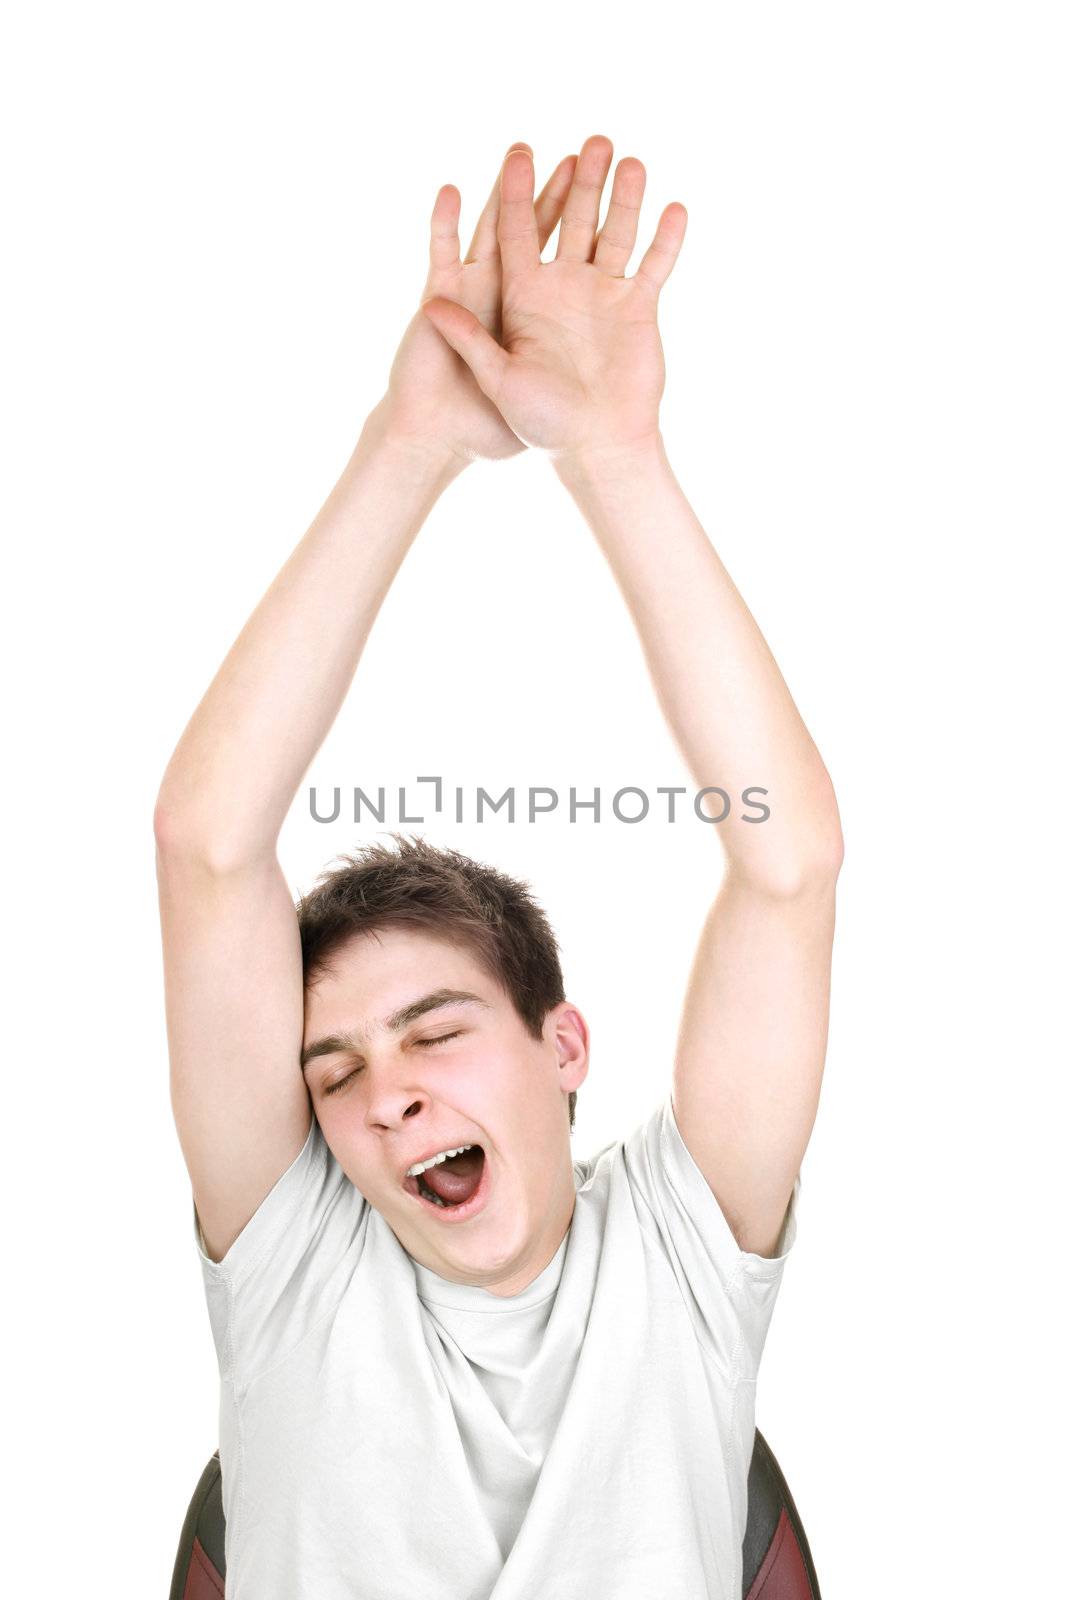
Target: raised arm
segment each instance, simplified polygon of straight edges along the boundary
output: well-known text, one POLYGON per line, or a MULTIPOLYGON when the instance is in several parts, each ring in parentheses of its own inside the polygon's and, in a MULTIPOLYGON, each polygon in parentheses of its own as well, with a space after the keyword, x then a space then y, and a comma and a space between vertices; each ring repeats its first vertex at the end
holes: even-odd
MULTIPOLYGON (((730 815, 709 828, 724 848, 724 870, 694 957, 674 1063, 673 1100, 678 1126, 744 1249, 771 1256, 816 1115, 826 1050, 836 880, 841 860, 840 822, 830 779, 765 641, 674 478, 660 436, 644 445, 559 458, 556 467, 607 557, 637 627, 658 699, 697 787, 717 786, 730 797, 730 815), (749 822, 738 798, 749 784, 765 788, 766 820, 749 822)), ((712 818, 721 815, 725 805, 716 795, 703 802, 712 818)))
MULTIPOLYGON (((418 529, 444 487, 473 459, 508 457, 525 447, 418 309, 401 340, 386 394, 367 420, 355 450, 323 508, 245 625, 178 743, 161 785, 156 814, 157 840, 162 849, 200 857, 227 871, 270 855, 299 784, 342 704, 376 614, 418 529)), ((430 267, 425 299, 449 287, 481 322, 496 326, 500 312, 500 267, 495 229, 499 191, 497 179, 464 263, 460 259, 458 232, 460 194, 452 185, 440 189, 431 220, 430 267)), ((565 158, 537 204, 544 239, 554 227, 576 158, 565 158)))
MULTIPOLYGON (((401 342, 385 395, 365 423, 355 450, 325 504, 245 625, 178 742, 161 783, 154 817, 173 1109, 205 1242, 218 1261, 299 1151, 310 1129, 311 1107, 300 1069, 305 996, 295 906, 275 855, 279 831, 301 780, 343 702, 378 610, 409 547, 440 493, 472 459, 510 455, 524 448, 466 370, 417 310, 401 342)), ((496 234, 499 193, 497 180, 463 263, 458 242, 459 193, 450 185, 439 191, 432 217, 427 296, 448 289, 492 326, 498 324, 500 273, 496 234)), ((572 172, 572 159, 560 165, 539 201, 540 227, 550 235, 572 172)))
POLYGON ((734 804, 728 818, 710 827, 723 845, 723 875, 695 955, 673 1071, 673 1105, 681 1133, 744 1249, 772 1253, 815 1118, 825 1057, 835 888, 843 848, 833 786, 764 639, 670 469, 657 419, 665 372, 656 318, 658 296, 680 251, 687 215, 677 203, 667 207, 633 278, 623 276, 637 237, 645 171, 632 157, 618 163, 604 226, 598 231, 600 200, 612 157, 610 141, 597 135, 584 144, 563 216, 557 258, 543 264, 532 219, 532 166, 523 153, 509 157, 504 169, 500 234, 504 271, 502 340, 499 344, 460 307, 429 301, 424 310, 459 351, 519 437, 546 450, 606 556, 636 625, 660 704, 697 786, 724 788, 734 804), (747 822, 738 797, 750 785, 763 787, 769 818, 747 822))

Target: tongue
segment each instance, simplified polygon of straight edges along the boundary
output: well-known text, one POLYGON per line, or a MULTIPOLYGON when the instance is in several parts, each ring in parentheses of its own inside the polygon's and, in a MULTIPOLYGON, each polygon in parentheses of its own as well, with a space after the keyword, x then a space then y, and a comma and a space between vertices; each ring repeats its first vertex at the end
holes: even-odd
POLYGON ((469 1199, 477 1189, 483 1169, 484 1153, 478 1146, 425 1170, 422 1180, 430 1190, 440 1198, 450 1204, 459 1204, 469 1199))

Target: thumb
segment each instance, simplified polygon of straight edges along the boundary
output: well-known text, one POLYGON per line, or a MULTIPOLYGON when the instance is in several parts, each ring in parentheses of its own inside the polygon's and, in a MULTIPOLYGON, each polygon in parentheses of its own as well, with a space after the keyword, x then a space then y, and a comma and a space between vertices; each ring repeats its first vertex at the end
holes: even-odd
POLYGON ((493 400, 500 389, 509 357, 474 314, 466 308, 441 296, 434 296, 422 304, 421 310, 446 341, 466 362, 484 393, 493 400))

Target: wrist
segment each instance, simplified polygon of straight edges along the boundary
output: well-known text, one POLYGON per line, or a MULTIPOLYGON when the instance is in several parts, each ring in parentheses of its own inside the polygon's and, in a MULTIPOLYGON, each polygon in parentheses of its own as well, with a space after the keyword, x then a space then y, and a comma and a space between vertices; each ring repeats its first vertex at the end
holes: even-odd
POLYGON ((573 492, 596 491, 603 487, 609 488, 668 471, 669 465, 661 432, 657 427, 651 432, 631 440, 588 444, 557 452, 550 458, 560 481, 573 492))
POLYGON ((395 425, 382 400, 367 416, 351 460, 358 462, 373 457, 387 464, 411 481, 418 481, 430 488, 443 489, 471 463, 445 442, 404 433, 395 425))

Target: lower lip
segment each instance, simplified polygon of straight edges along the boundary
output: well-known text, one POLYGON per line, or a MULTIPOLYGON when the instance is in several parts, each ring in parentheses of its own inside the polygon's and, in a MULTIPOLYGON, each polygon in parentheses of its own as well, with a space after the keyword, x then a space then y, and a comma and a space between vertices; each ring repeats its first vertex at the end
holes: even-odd
POLYGON ((407 1192, 412 1195, 418 1204, 438 1221, 451 1224, 465 1221, 482 1210, 488 1198, 491 1186, 490 1175, 490 1161, 485 1148, 483 1167, 477 1189, 467 1201, 453 1206, 440 1206, 426 1199, 419 1190, 417 1179, 406 1179, 404 1185, 407 1192))

